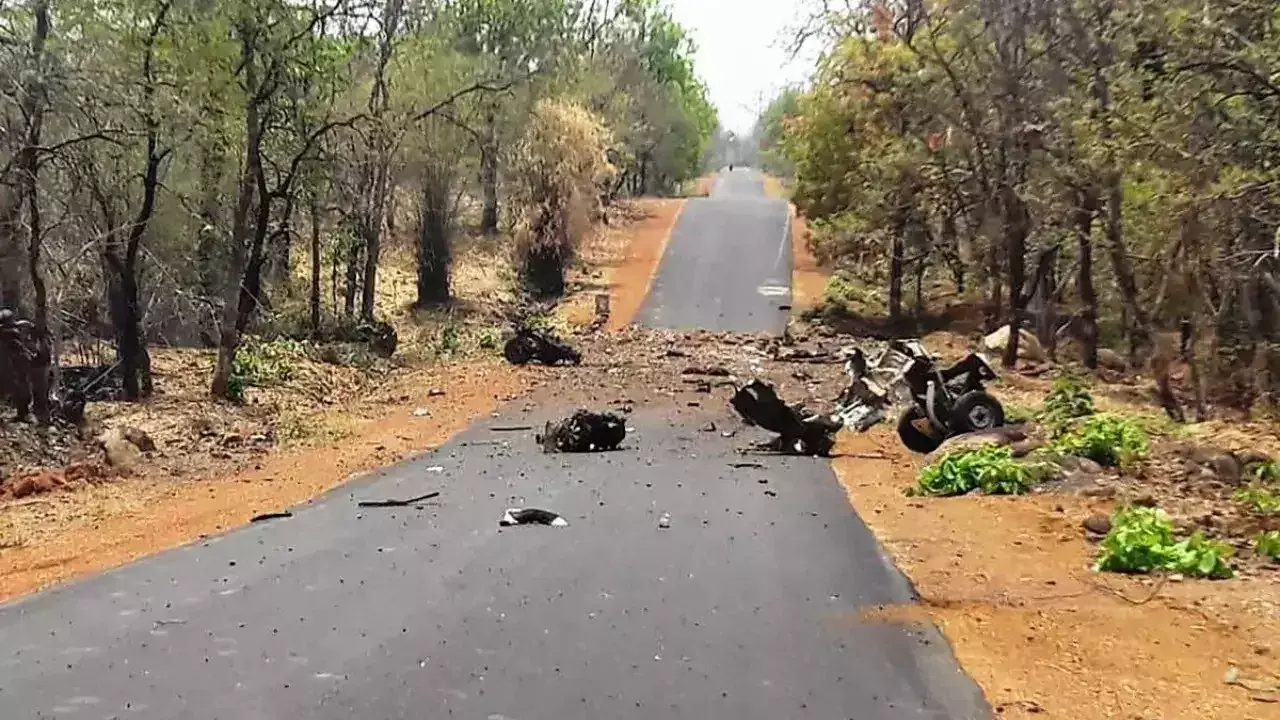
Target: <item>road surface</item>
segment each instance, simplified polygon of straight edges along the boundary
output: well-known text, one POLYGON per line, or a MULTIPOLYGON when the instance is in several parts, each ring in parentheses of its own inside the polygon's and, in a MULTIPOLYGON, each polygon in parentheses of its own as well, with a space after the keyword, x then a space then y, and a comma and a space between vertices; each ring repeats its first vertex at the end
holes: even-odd
MULTIPOLYGON (((641 406, 629 420, 633 430, 620 452, 579 456, 544 455, 526 433, 499 432, 496 426, 537 423, 563 412, 564 396, 550 390, 463 433, 436 452, 334 491, 285 519, 262 523, 0 607, 0 716, 168 720, 399 719, 559 720, 578 719, 802 720, 965 720, 989 716, 987 708, 935 629, 864 621, 860 614, 869 605, 908 601, 912 591, 850 508, 826 461, 803 458, 766 458, 762 468, 733 468, 735 440, 699 430, 709 421, 730 424, 724 408, 692 408, 673 400, 641 406), (524 504, 556 510, 570 521, 568 528, 498 528, 505 507, 524 504), (357 500, 412 496, 443 487, 441 503, 398 509, 361 509, 357 500), (658 527, 662 513, 670 513, 670 528, 658 527)), ((733 241, 756 250, 774 241, 775 225, 742 223, 737 200, 707 207, 702 239, 681 227, 670 251, 713 265, 705 253, 733 241)), ((745 172, 722 181, 733 192, 758 182, 745 172)), ((722 277, 745 258, 721 257, 722 277)), ((699 292, 727 289, 753 296, 722 281, 699 292)), ((707 296, 693 293, 687 301, 707 307, 707 296)))
POLYGON ((767 197, 761 175, 745 169, 719 174, 709 197, 688 200, 673 234, 640 315, 642 323, 654 327, 677 329, 705 329, 738 332, 783 332, 789 315, 792 261, 789 207, 785 201, 767 197))

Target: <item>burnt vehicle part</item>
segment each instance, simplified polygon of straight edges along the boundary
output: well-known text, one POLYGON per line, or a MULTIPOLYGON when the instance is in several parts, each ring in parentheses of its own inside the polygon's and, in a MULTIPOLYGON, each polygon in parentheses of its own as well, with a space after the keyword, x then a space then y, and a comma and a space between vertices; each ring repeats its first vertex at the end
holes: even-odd
POLYGON ((850 353, 845 366, 852 382, 839 399, 837 415, 850 427, 863 431, 884 420, 892 406, 905 405, 896 425, 899 437, 908 449, 923 453, 932 452, 951 436, 994 429, 1004 424, 1004 411, 1000 402, 986 391, 985 383, 996 379, 997 375, 987 359, 979 353, 972 353, 954 365, 942 367, 917 339, 891 341, 875 358, 869 359, 859 348, 850 353))
POLYGON ((782 401, 772 386, 757 379, 739 389, 730 401, 731 405, 748 424, 760 427, 777 434, 777 438, 757 446, 757 449, 790 454, 827 457, 835 446, 835 434, 842 428, 842 422, 838 418, 807 413, 801 404, 789 405, 782 401))

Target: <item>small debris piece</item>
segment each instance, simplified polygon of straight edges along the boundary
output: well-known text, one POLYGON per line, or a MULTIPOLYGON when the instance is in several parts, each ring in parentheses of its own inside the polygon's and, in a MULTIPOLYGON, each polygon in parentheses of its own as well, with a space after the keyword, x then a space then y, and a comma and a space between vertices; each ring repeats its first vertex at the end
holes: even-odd
POLYGON ((703 432, 713 433, 717 431, 717 425, 713 422, 709 422, 701 428, 703 432))
POLYGON ((428 408, 418 408, 413 411, 412 414, 413 417, 427 417, 431 414, 428 408))
POLYGON ((445 469, 443 466, 431 466, 426 469, 426 472, 431 473, 437 473, 435 474, 443 473, 445 469))
POLYGON ((686 368, 683 372, 684 375, 699 375, 711 377, 730 377, 729 370, 721 366, 700 367, 694 366, 686 368))
POLYGON ((658 524, 660 529, 669 529, 671 522, 671 517, 669 513, 663 513, 659 520, 658 524))
POLYGON ((568 522, 554 512, 533 508, 513 508, 507 510, 499 524, 503 527, 534 524, 555 527, 568 527, 568 522))
POLYGON ((627 429, 623 420, 620 416, 610 413, 597 413, 585 410, 578 410, 568 419, 554 423, 548 422, 542 435, 537 438, 546 452, 595 452, 616 450, 625 438, 627 429))
POLYGON ((730 467, 737 469, 745 469, 749 468, 758 469, 765 469, 766 467, 764 464, 752 462, 739 462, 737 463, 731 463, 730 467))
POLYGON ((549 330, 526 325, 517 328, 513 337, 507 341, 504 347, 504 356, 512 365, 524 365, 535 361, 544 365, 553 366, 564 364, 579 365, 582 359, 580 352, 549 330))
POLYGON ((439 496, 442 492, 436 491, 412 498, 400 500, 401 499, 393 499, 374 501, 359 501, 358 507, 371 508, 404 507, 428 500, 439 496))
POLYGON ((428 392, 428 397, 438 397, 443 396, 447 393, 443 388, 433 387, 428 392))
POLYGON ((253 517, 250 522, 252 523, 256 523, 278 519, 293 518, 293 513, 288 511, 279 512, 264 513, 253 517))
POLYGON ((529 431, 534 429, 534 427, 529 425, 517 425, 515 426, 497 426, 490 429, 494 432, 512 432, 529 431))

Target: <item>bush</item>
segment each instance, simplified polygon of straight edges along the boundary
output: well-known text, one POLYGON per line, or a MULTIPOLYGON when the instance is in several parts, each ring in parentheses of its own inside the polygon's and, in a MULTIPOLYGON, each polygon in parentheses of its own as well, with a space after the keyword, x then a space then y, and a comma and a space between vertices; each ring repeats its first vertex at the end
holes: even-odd
POLYGON ((575 104, 543 99, 534 109, 515 164, 516 194, 514 202, 521 215, 517 230, 517 255, 520 275, 525 286, 536 297, 560 296, 565 291, 565 274, 594 217, 600 213, 600 197, 614 171, 607 158, 607 151, 612 141, 608 130, 598 116, 575 104))
POLYGON ((1258 464, 1251 469, 1249 474, 1254 480, 1266 483, 1275 483, 1280 482, 1280 462, 1269 460, 1258 464))
POLYGON ((1015 459, 1009 447, 985 447, 974 449, 967 449, 948 454, 936 463, 928 466, 921 471, 917 486, 908 489, 908 494, 914 496, 952 496, 963 495, 978 489, 990 494, 1022 494, 1028 492, 1034 483, 1034 474, 1031 468, 1015 459))
POLYGON ((1256 548, 1258 553, 1276 561, 1280 561, 1280 531, 1271 530, 1273 531, 1267 531, 1259 535, 1256 541, 1256 548))
POLYGON ((1161 571, 1180 573, 1187 576, 1220 579, 1232 577, 1233 571, 1227 560, 1232 554, 1231 548, 1225 544, 1207 539, 1199 531, 1183 541, 1176 540, 1172 522, 1162 510, 1143 507, 1132 507, 1121 510, 1113 517, 1111 530, 1102 543, 1103 553, 1094 567, 1101 571, 1124 573, 1146 573, 1161 571))
POLYGON ((265 341, 252 337, 246 337, 236 354, 229 379, 228 394, 232 399, 243 401, 247 387, 272 387, 288 382, 296 376, 298 360, 306 355, 308 347, 299 341, 283 338, 265 341))
POLYGON ((1065 374, 1055 380, 1039 415, 1040 419, 1057 432, 1065 431, 1066 426, 1073 420, 1094 415, 1096 411, 1095 404, 1086 384, 1078 378, 1065 374))
POLYGON ((1089 459, 1108 467, 1124 467, 1147 456, 1149 449, 1148 434, 1141 425, 1132 419, 1110 414, 1092 415, 1072 428, 1054 442, 1052 449, 1060 453, 1089 459))
POLYGON ((1253 512, 1261 514, 1269 514, 1280 513, 1280 494, 1260 481, 1255 480, 1235 494, 1235 499, 1253 512))

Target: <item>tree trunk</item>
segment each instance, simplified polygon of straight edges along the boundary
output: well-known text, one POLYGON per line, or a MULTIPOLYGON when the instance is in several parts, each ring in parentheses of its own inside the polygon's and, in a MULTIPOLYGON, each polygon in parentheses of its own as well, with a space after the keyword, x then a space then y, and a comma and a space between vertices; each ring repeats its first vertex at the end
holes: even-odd
POLYGON ((0 183, 0 308, 10 308, 22 316, 22 276, 21 271, 24 253, 21 245, 20 213, 23 202, 20 194, 13 185, 0 183))
POLYGON ((1116 171, 1111 173, 1107 181, 1107 211, 1105 221, 1105 233, 1107 240, 1107 248, 1116 278, 1118 287, 1128 320, 1128 330, 1131 343, 1131 361, 1136 360, 1136 355, 1150 345, 1151 335, 1150 316, 1141 304, 1136 278, 1129 258, 1123 231, 1123 199, 1120 173, 1116 171))
POLYGON ((1009 325, 1010 329, 1009 339, 1002 358, 1002 366, 1008 368, 1015 367, 1019 351, 1021 322, 1029 295, 1024 291, 1026 240, 1030 230, 1030 219, 1024 204, 1014 187, 1007 184, 1002 193, 1002 201, 1006 255, 1009 269, 1010 307, 1009 325))
POLYGON ((1077 289, 1081 305, 1081 326, 1079 336, 1081 347, 1081 361, 1091 372, 1098 368, 1098 310, 1096 290, 1094 284, 1092 230, 1098 209, 1099 199, 1096 190, 1091 187, 1079 191, 1075 219, 1078 253, 1077 289))
POLYGON ((358 233, 354 232, 347 238, 344 299, 344 314, 349 318, 354 316, 356 311, 356 300, 357 294, 360 290, 361 248, 361 239, 358 233))
POLYGON ((891 245, 891 259, 889 285, 888 312, 891 323, 895 323, 900 320, 902 313, 903 283, 903 277, 905 270, 905 242, 900 225, 895 224, 891 245))
POLYGON ((316 338, 320 337, 321 323, 321 267, 322 261, 321 248, 321 212, 318 192, 312 192, 309 205, 310 215, 310 277, 309 300, 309 322, 312 336, 316 338))
POLYGON ((201 226, 198 233, 197 262, 202 291, 206 297, 216 296, 224 280, 221 275, 219 244, 221 221, 221 192, 222 176, 225 162, 215 140, 205 140, 200 146, 200 184, 201 202, 199 216, 201 226))
POLYGON ((484 138, 481 145, 481 180, 483 199, 481 230, 484 235, 493 235, 498 232, 500 215, 498 189, 499 173, 498 160, 497 117, 496 110, 490 108, 485 120, 484 138))
POLYGON ((48 381, 52 354, 47 295, 41 264, 43 249, 43 232, 38 182, 39 164, 37 153, 42 141, 43 122, 47 101, 44 79, 44 50, 50 29, 49 4, 46 0, 38 0, 34 7, 34 28, 31 42, 32 72, 33 78, 30 85, 24 89, 26 94, 23 104, 23 114, 27 120, 27 134, 17 164, 24 186, 22 193, 28 206, 28 271, 34 299, 34 319, 37 348, 32 379, 33 411, 40 424, 47 425, 51 420, 51 412, 48 381))
MULTIPOLYGON (((213 396, 229 400, 234 400, 230 381, 236 355, 241 339, 239 328, 239 307, 245 271, 248 263, 248 245, 251 228, 250 215, 262 162, 262 127, 256 64, 255 39, 256 29, 242 27, 237 29, 241 37, 241 60, 249 95, 245 110, 245 158, 234 211, 229 264, 219 338, 219 351, 211 388, 213 396)), ((263 203, 269 201, 263 196, 258 202, 263 203)))
POLYGON ((431 168, 425 174, 421 196, 418 249, 417 308, 447 303, 451 298, 450 277, 451 250, 449 206, 452 187, 445 168, 431 168))

